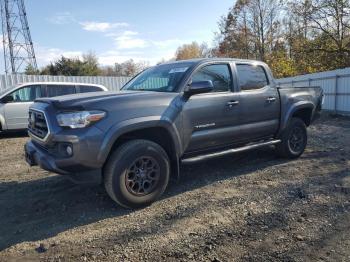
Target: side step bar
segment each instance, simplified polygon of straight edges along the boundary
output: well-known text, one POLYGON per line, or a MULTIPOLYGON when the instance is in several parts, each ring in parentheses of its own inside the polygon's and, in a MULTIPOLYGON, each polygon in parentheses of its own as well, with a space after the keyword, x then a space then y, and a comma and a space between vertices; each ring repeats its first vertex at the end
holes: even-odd
POLYGON ((188 158, 182 159, 181 163, 186 163, 184 164, 200 161, 206 160, 211 158, 218 157, 229 154, 241 152, 250 150, 258 148, 277 144, 281 142, 281 140, 270 140, 272 141, 263 142, 252 144, 237 148, 230 149, 213 153, 206 154, 188 158))

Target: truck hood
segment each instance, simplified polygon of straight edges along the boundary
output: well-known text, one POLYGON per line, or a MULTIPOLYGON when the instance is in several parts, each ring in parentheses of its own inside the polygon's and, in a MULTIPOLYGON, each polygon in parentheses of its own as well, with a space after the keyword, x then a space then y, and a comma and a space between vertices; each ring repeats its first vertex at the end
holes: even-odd
POLYGON ((160 100, 166 101, 171 100, 179 94, 175 93, 156 92, 148 91, 126 91, 114 92, 108 91, 110 92, 93 92, 76 94, 61 96, 50 98, 40 98, 35 100, 35 102, 38 102, 50 104, 59 109, 80 108, 88 109, 92 105, 102 108, 107 105, 112 105, 116 103, 133 103, 137 101, 141 101, 160 100))
POLYGON ((45 98, 37 99, 32 107, 34 108, 44 106, 48 112, 53 115, 63 111, 98 110, 105 111, 108 116, 94 125, 101 130, 107 130, 118 123, 128 120, 147 117, 156 118, 176 119, 180 111, 183 101, 182 96, 178 93, 155 92, 149 91, 123 91, 119 92, 99 92, 79 94, 63 96, 51 98, 45 98), (42 103, 48 104, 47 106, 42 103))

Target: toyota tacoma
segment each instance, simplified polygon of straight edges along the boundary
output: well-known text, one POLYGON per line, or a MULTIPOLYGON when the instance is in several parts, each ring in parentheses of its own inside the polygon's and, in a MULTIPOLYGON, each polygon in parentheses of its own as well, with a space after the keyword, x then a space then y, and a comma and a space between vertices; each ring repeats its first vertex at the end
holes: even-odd
POLYGON ((215 59, 177 61, 158 65, 145 70, 126 83, 120 92, 102 92, 79 94, 50 98, 38 98, 30 108, 28 130, 31 140, 26 143, 25 150, 26 161, 31 165, 37 165, 46 170, 70 177, 74 181, 103 183, 110 197, 124 207, 136 208, 148 205, 160 197, 165 190, 170 179, 179 177, 180 165, 232 153, 273 145, 280 156, 287 158, 297 158, 302 154, 307 144, 307 128, 320 112, 323 101, 323 91, 318 87, 278 87, 267 65, 257 61, 233 59, 215 59))

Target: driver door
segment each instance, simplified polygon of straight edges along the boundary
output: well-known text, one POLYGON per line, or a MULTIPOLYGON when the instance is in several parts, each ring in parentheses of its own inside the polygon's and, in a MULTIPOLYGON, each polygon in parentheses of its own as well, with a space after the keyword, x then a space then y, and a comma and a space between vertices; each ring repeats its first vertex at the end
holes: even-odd
POLYGON ((26 129, 28 125, 28 114, 29 108, 32 104, 35 99, 41 97, 41 85, 32 85, 30 86, 26 86, 16 90, 8 95, 13 97, 13 101, 7 102, 4 106, 4 112, 7 129, 26 129))
POLYGON ((191 96, 184 106, 183 113, 184 139, 184 145, 186 149, 186 153, 192 153, 209 149, 212 149, 234 143, 239 131, 238 119, 239 117, 239 103, 240 97, 239 93, 234 92, 231 65, 228 63, 213 64, 205 65, 198 69, 193 73, 191 82, 204 81, 212 81, 214 89, 209 93, 199 94, 191 96))

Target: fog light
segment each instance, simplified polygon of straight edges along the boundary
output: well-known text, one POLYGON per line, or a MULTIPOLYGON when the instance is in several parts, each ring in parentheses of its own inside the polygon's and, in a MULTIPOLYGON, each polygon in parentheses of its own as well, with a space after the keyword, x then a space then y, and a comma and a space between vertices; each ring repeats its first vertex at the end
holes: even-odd
POLYGON ((71 146, 67 146, 66 148, 66 152, 68 156, 71 156, 73 154, 73 150, 71 146))

